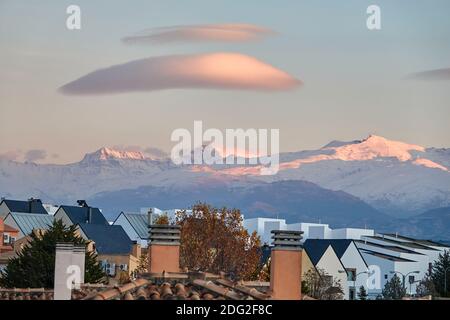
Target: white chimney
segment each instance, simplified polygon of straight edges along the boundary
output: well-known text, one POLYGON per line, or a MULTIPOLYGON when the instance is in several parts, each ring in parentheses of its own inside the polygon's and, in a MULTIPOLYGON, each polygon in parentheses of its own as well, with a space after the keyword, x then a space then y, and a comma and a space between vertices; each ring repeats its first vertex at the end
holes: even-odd
POLYGON ((67 272, 72 264, 72 260, 73 244, 69 243, 57 243, 56 247, 55 260, 55 267, 54 290, 54 300, 70 300, 72 287, 68 285, 67 281, 69 276, 67 272))
POLYGON ((55 258, 54 296, 54 300, 71 300, 72 289, 79 289, 84 282, 85 268, 85 259, 86 247, 83 245, 77 245, 75 246, 71 243, 57 243, 56 247, 55 258))

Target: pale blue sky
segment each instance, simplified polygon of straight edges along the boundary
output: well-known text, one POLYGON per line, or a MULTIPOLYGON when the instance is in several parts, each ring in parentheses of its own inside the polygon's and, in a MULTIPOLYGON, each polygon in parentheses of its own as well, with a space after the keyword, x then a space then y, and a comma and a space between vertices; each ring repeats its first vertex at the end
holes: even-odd
POLYGON ((450 4, 447 0, 415 1, 408 0, 300 1, 123 1, 42 1, 0 0, 0 119, 0 154, 13 151, 24 153, 31 149, 45 149, 49 156, 43 162, 64 163, 79 160, 83 154, 104 146, 125 145, 151 146, 171 150, 170 133, 177 128, 192 128, 194 120, 204 120, 204 127, 227 128, 280 128, 281 150, 290 151, 319 147, 334 139, 343 140, 359 139, 373 133, 392 139, 429 146, 450 147, 450 98, 449 81, 432 82, 405 80, 406 75, 420 71, 450 67, 450 4), (215 90, 173 90, 101 96, 65 96, 56 92, 57 88, 94 70, 137 59, 169 54, 220 52, 237 52, 256 57, 304 81, 305 85, 299 90, 275 93, 215 90), (142 29, 164 26, 231 22, 254 24, 276 30, 279 34, 256 43, 217 43, 126 46, 119 39, 142 29), (70 31, 65 28, 66 8, 70 4, 80 5, 82 12, 82 31, 70 31), (366 9, 371 3, 381 6, 382 31, 369 31, 366 27, 366 9))

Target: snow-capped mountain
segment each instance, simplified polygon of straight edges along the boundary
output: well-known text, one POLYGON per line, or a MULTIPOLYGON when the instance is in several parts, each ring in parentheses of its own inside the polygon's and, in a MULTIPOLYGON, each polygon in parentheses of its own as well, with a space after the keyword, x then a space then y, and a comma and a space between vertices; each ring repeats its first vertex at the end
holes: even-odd
MULTIPOLYGON (((271 183, 286 181, 308 181, 322 188, 336 192, 345 192, 364 201, 377 210, 395 217, 400 217, 418 214, 427 210, 450 205, 450 149, 425 148, 421 146, 395 141, 372 135, 366 139, 348 142, 334 141, 319 149, 280 154, 280 171, 274 176, 260 176, 258 166, 208 166, 204 165, 186 166, 176 166, 167 158, 154 159, 136 151, 123 151, 110 148, 103 148, 87 155, 79 162, 63 165, 24 163, 5 160, 0 161, 0 195, 12 198, 27 198, 32 196, 56 203, 71 203, 80 198, 89 199, 122 190, 136 190, 143 187, 150 187, 154 190, 171 191, 174 195, 183 194, 193 202, 203 200, 201 195, 197 195, 190 199, 184 191, 207 186, 221 186, 221 192, 242 188, 246 193, 271 183)), ((154 205, 148 203, 136 203, 136 206, 154 205)), ((270 193, 267 188, 263 190, 266 198, 270 193)), ((221 197, 217 192, 214 197, 221 197)), ((330 205, 326 210, 332 210, 330 205)))
POLYGON ((421 146, 389 140, 379 136, 371 135, 366 140, 347 142, 334 141, 317 150, 280 154, 280 169, 277 175, 269 176, 259 176, 260 168, 256 166, 251 168, 235 166, 230 168, 213 168, 216 173, 236 176, 249 175, 265 181, 296 180, 304 180, 313 182, 327 189, 344 191, 360 198, 381 211, 397 217, 418 214, 431 208, 443 207, 450 205, 450 149, 425 148, 421 146))

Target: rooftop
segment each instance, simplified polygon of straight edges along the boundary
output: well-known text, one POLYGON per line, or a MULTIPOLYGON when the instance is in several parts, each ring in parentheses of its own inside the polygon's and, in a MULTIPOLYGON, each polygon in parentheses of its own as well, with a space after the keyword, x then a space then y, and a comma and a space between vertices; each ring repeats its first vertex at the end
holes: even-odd
POLYGON ((417 262, 412 260, 389 255, 373 251, 365 249, 361 249, 360 251, 364 253, 384 259, 396 262, 417 262))
POLYGON ((105 218, 101 212, 98 208, 91 207, 71 206, 62 205, 58 211, 63 209, 68 216, 74 225, 75 224, 85 223, 88 219, 89 215, 89 209, 91 209, 91 221, 88 223, 94 224, 109 225, 108 221, 105 218))
POLYGON ((46 230, 52 225, 54 218, 53 216, 46 214, 23 213, 21 212, 12 212, 8 215, 14 220, 21 232, 25 235, 31 234, 34 229, 42 229, 46 230))
POLYGON ((132 242, 121 226, 115 225, 91 224, 80 223, 79 226, 87 238, 95 242, 95 247, 98 254, 131 254, 132 242))
POLYGON ((360 240, 355 240, 356 243, 366 244, 371 246, 388 249, 389 250, 402 253, 406 253, 413 254, 422 255, 424 254, 415 251, 404 248, 398 246, 390 245, 384 245, 377 243, 368 241, 360 240))
POLYGON ((377 239, 378 240, 382 240, 386 242, 393 243, 399 245, 408 247, 416 249, 420 249, 433 251, 437 251, 439 250, 414 242, 406 242, 390 239, 380 236, 367 236, 367 238, 377 239))
POLYGON ((11 212, 31 213, 42 214, 48 214, 44 207, 42 206, 42 202, 38 199, 30 199, 26 201, 19 200, 15 200, 5 199, 0 202, 0 204, 5 203, 8 208, 11 212))
POLYGON ((382 235, 384 235, 413 242, 427 246, 433 246, 449 248, 449 246, 445 244, 430 240, 417 239, 400 235, 396 234, 388 233, 382 233, 382 235))
POLYGON ((147 239, 148 237, 148 218, 147 214, 138 213, 122 212, 122 213, 129 222, 132 227, 136 232, 141 239, 147 239))

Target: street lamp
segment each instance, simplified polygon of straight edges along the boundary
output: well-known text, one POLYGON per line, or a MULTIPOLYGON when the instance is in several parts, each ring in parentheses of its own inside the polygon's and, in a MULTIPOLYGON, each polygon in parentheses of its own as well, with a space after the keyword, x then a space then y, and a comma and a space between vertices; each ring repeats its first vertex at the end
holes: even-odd
MULTIPOLYGON (((402 272, 396 271, 390 271, 391 274, 395 274, 397 273, 402 275, 402 285, 404 290, 406 290, 405 281, 406 277, 410 274, 418 274, 421 272, 419 271, 413 271, 406 273, 408 274, 403 274, 402 272)), ((410 286, 410 296, 411 294, 411 284, 410 286)))
POLYGON ((450 271, 450 266, 446 267, 448 268, 444 268, 444 287, 445 289, 444 294, 447 294, 447 273, 449 269, 450 271))

